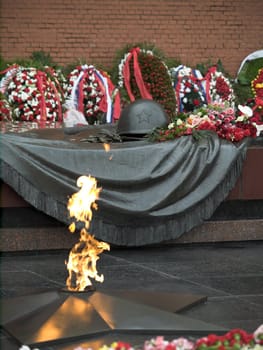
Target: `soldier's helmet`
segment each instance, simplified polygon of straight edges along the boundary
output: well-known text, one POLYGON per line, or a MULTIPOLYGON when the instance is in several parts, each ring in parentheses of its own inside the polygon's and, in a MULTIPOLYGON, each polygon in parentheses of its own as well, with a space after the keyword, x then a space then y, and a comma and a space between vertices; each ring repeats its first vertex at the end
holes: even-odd
POLYGON ((117 129, 117 133, 122 136, 123 135, 140 137, 152 132, 155 128, 160 127, 164 127, 168 125, 169 119, 162 106, 158 103, 156 101, 144 99, 138 99, 125 107, 122 111, 118 122, 117 129))

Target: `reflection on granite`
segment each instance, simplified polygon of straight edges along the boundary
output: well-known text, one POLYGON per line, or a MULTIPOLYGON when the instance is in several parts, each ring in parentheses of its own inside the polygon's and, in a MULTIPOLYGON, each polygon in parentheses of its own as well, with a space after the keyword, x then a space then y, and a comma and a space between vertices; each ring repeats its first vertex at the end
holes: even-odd
POLYGON ((32 121, 34 122, 24 121, 0 121, 0 133, 20 133, 28 131, 34 129, 50 129, 61 128, 63 123, 59 122, 49 122, 51 121, 44 122, 39 123, 41 122, 32 121))
MULTIPOLYGON (((262 322, 263 308, 262 304, 263 296, 263 276, 262 261, 263 241, 248 241, 243 242, 200 244, 170 244, 136 248, 123 248, 111 247, 111 251, 103 253, 97 265, 99 272, 104 274, 105 280, 102 284, 94 282, 97 291, 104 292, 115 290, 120 291, 140 291, 152 293, 157 292, 202 295, 207 295, 207 300, 180 312, 179 314, 193 319, 211 323, 230 329, 235 328, 242 328, 249 332, 254 331, 262 322)), ((68 256, 69 250, 35 251, 29 252, 3 253, 1 259, 1 283, 0 292, 3 300, 45 291, 59 290, 64 287, 67 274, 64 262, 68 256)), ((70 350, 85 343, 85 339, 77 342, 55 345, 41 346, 40 350, 70 350)), ((0 338, 3 350, 17 350, 12 341, 10 342, 6 334, 2 334, 0 338)), ((139 344, 143 340, 148 339, 149 335, 131 335, 122 338, 130 341, 134 344, 139 344)), ((117 335, 102 337, 102 341, 109 345, 109 339, 115 340, 120 339, 117 335)), ((183 336, 192 336, 190 333, 183 336)))

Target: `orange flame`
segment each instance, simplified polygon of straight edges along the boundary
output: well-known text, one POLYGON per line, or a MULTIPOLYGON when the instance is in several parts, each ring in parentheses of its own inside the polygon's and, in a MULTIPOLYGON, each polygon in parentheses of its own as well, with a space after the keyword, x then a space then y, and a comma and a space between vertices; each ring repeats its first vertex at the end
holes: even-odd
MULTIPOLYGON (((101 188, 97 188, 97 184, 96 179, 90 176, 82 176, 77 179, 77 186, 81 188, 79 191, 71 196, 68 202, 68 208, 70 217, 74 217, 77 221, 81 221, 85 226, 80 233, 80 240, 75 245, 70 252, 68 260, 66 263, 69 274, 66 283, 68 289, 74 291, 84 291, 86 287, 92 285, 90 278, 92 278, 99 282, 104 282, 104 276, 97 273, 96 263, 100 254, 105 250, 110 250, 109 244, 97 241, 93 236, 87 232, 92 218, 92 209, 97 209, 97 204, 94 202, 98 199, 101 188)), ((69 227, 70 232, 75 232, 76 224, 72 222, 69 227)))
POLYGON ((103 145, 106 152, 109 152, 110 150, 110 145, 108 143, 104 143, 103 145))
MULTIPOLYGON (((106 143, 103 144, 103 145, 105 152, 109 152, 111 149, 110 144, 106 143)), ((109 157, 109 160, 112 160, 113 156, 112 153, 109 157)))

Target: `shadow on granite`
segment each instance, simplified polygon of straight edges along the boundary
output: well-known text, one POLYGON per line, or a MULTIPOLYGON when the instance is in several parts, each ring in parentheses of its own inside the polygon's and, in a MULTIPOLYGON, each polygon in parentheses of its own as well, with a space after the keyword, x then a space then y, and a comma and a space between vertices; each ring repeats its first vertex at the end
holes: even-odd
MULTIPOLYGON (((102 254, 97 264, 98 272, 104 274, 105 279, 104 284, 94 283, 97 290, 104 292, 111 290, 162 292, 203 295, 207 296, 207 301, 199 303, 179 313, 181 315, 198 320, 212 323, 227 329, 242 328, 249 332, 254 331, 263 321, 263 241, 245 241, 247 242, 175 245, 162 245, 153 247, 133 248, 113 248, 108 252, 102 254)), ((4 253, 1 258, 1 283, 0 292, 3 300, 42 291, 53 290, 58 290, 64 287, 67 274, 65 263, 68 256, 69 250, 4 253)), ((130 335, 128 339, 122 334, 113 336, 104 336, 103 341, 108 344, 112 341, 118 339, 128 340, 134 344, 140 343, 144 340, 149 339, 150 335, 130 335)), ((1 336, 1 349, 8 350, 18 350, 19 346, 2 331, 1 336)), ((39 347, 43 350, 72 350, 81 343, 50 346, 39 347)))

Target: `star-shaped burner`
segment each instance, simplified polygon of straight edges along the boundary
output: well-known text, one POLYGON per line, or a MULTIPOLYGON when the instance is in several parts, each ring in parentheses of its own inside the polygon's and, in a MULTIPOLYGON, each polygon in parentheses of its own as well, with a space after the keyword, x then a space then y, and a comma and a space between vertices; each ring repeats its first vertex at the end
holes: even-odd
POLYGON ((168 334, 176 336, 187 334, 205 334, 213 332, 225 332, 225 329, 215 325, 183 316, 173 312, 175 306, 171 301, 179 297, 179 303, 184 307, 204 300, 204 297, 184 296, 171 293, 169 295, 160 293, 156 295, 149 293, 149 303, 143 303, 147 298, 147 292, 142 293, 140 298, 140 292, 133 293, 116 291, 104 292, 95 291, 85 292, 59 291, 50 291, 4 300, 2 304, 2 326, 8 334, 21 344, 38 347, 78 341, 79 340, 91 341, 98 340, 106 334, 118 333, 135 335, 140 333, 162 335, 168 334), (160 302, 161 297, 171 302, 171 311, 161 310, 168 307, 160 302), (153 307, 155 296, 157 307, 153 307), (186 298, 183 306, 183 298, 186 298))

